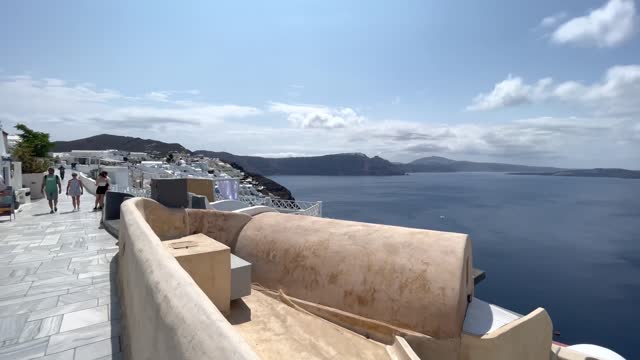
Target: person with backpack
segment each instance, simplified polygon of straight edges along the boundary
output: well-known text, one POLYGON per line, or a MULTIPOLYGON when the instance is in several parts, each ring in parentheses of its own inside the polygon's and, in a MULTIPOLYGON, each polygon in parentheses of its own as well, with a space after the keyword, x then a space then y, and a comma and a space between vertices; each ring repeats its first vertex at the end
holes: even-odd
POLYGON ((61 182, 59 176, 54 174, 54 168, 50 167, 48 170, 48 174, 44 176, 41 188, 41 192, 45 194, 49 204, 51 214, 57 212, 58 194, 61 194, 61 182))

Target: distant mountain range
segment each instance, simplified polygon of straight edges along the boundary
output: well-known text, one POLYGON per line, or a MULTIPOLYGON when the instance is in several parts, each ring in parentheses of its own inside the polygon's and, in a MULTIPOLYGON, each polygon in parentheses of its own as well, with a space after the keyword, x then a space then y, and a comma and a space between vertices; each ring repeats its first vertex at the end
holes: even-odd
POLYGON ((349 153, 307 157, 271 158, 235 155, 227 152, 217 152, 205 150, 190 151, 178 143, 169 143, 148 139, 103 134, 79 140, 55 142, 53 152, 65 152, 73 150, 98 150, 115 149, 127 151, 146 152, 161 158, 170 153, 180 152, 219 158, 224 161, 238 166, 251 173, 265 175, 374 175, 400 175, 417 172, 501 172, 520 175, 570 176, 599 177, 640 178, 640 171, 620 169, 566 169, 551 167, 529 166, 513 164, 463 161, 459 161, 437 156, 424 157, 408 163, 393 163, 377 156, 369 157, 361 153, 349 153))
POLYGON ((500 163, 476 162, 466 161, 458 161, 442 157, 434 156, 424 157, 403 165, 406 172, 551 172, 565 170, 560 168, 531 166, 520 165, 500 163))
POLYGON ((72 150, 105 150, 114 149, 132 152, 144 152, 158 156, 163 156, 169 153, 178 152, 191 152, 187 149, 178 143, 167 143, 155 140, 147 139, 143 139, 135 137, 122 136, 102 134, 86 138, 70 141, 58 141, 54 142, 54 146, 51 152, 68 152, 72 150))
POLYGON ((225 152, 217 152, 198 150, 193 154, 218 158, 226 162, 237 164, 248 171, 261 174, 266 176, 271 175, 402 175, 406 172, 403 168, 377 156, 371 158, 361 153, 352 153, 307 157, 273 158, 267 158, 252 156, 244 156, 236 155, 225 152))
POLYGON ((612 168, 597 168, 593 169, 584 169, 566 170, 551 172, 535 172, 531 173, 527 172, 508 173, 511 175, 531 175, 554 176, 562 176, 585 177, 607 177, 612 178, 635 179, 640 179, 640 171, 612 168))

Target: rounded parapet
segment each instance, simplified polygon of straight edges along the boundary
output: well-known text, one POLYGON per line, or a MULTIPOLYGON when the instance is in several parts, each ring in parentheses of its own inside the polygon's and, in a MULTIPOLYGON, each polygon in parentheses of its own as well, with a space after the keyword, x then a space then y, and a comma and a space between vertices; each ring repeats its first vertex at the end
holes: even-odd
POLYGON ((288 295, 422 333, 437 338, 451 338, 460 336, 467 305, 473 294, 472 261, 471 242, 467 235, 303 216, 273 213, 256 214, 241 231, 235 249, 237 255, 253 264, 253 280, 268 288, 282 290, 288 295))

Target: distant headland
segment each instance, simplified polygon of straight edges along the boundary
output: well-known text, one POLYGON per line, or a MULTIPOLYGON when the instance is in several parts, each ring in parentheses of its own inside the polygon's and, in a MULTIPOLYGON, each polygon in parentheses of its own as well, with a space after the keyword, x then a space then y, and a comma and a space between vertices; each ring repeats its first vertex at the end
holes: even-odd
POLYGON ((222 152, 203 150, 192 151, 177 143, 167 143, 155 140, 105 134, 72 141, 61 141, 55 142, 54 152, 63 152, 73 150, 99 150, 114 149, 146 152, 162 158, 169 153, 182 153, 219 158, 224 161, 242 167, 245 171, 265 176, 276 175, 361 176, 378 176, 401 175, 409 173, 479 172, 499 172, 516 175, 566 176, 589 177, 610 177, 630 179, 640 179, 640 171, 610 168, 586 169, 571 169, 488 162, 459 161, 437 156, 424 157, 407 163, 391 162, 378 156, 370 157, 361 153, 347 153, 305 157, 270 158, 254 156, 245 156, 222 152))

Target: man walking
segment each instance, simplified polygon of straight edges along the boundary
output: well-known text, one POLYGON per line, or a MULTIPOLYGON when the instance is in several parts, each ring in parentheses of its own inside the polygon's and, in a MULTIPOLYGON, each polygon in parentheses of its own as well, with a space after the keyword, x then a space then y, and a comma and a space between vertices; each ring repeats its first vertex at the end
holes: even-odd
POLYGON ((62 165, 60 165, 59 170, 59 172, 61 180, 64 180, 65 174, 65 167, 62 165))
POLYGON ((48 174, 44 176, 43 183, 42 182, 41 192, 45 193, 47 199, 49 204, 51 214, 57 212, 58 194, 61 194, 61 182, 59 177, 54 174, 54 168, 50 167, 48 170, 48 174))

